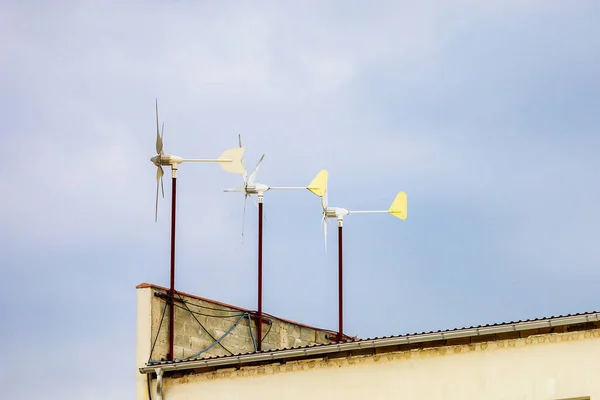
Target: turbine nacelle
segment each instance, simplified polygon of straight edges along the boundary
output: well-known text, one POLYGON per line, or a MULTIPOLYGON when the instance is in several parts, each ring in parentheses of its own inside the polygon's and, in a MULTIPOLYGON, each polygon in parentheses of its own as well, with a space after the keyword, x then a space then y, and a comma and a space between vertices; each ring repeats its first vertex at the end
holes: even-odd
POLYGON ((255 194, 258 195, 262 195, 270 189, 270 186, 269 186, 265 184, 258 183, 254 183, 256 184, 247 184, 245 187, 245 191, 247 195, 255 194))
POLYGON ((150 159, 157 167, 163 165, 168 165, 172 166, 180 164, 185 161, 184 159, 178 156, 172 155, 162 154, 158 154, 156 155, 150 159))
POLYGON ((331 218, 342 219, 350 213, 350 211, 344 208, 336 207, 327 207, 324 211, 326 218, 331 218))

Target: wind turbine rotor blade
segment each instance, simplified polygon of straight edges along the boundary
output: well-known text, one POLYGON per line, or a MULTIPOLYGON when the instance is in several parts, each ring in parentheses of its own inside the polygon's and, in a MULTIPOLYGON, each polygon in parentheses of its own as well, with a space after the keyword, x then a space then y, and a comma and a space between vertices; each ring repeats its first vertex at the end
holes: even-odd
POLYGON ((159 182, 157 181, 156 191, 155 208, 155 222, 157 222, 158 207, 158 203, 159 187, 159 182))
POLYGON ((252 185, 255 184, 256 177, 261 164, 263 160, 265 155, 263 154, 262 156, 253 170, 248 179, 248 183, 252 185))
POLYGON ((328 170, 321 170, 315 177, 308 186, 307 189, 316 195, 321 197, 325 194, 327 186, 328 176, 328 170))
MULTIPOLYGON (((158 181, 163 177, 164 173, 162 166, 158 166, 157 169, 156 177, 157 183, 158 185, 158 181)), ((163 196, 164 198, 164 195, 163 196)))
MULTIPOLYGON (((155 222, 157 221, 158 205, 159 186, 163 187, 162 186, 162 177, 164 174, 163 170, 161 166, 158 166, 156 176, 156 191, 155 212, 155 222)), ((163 189, 163 199, 164 197, 164 187, 163 189)))
MULTIPOLYGON (((257 201, 252 195, 248 194, 247 196, 251 199, 254 205, 258 208, 258 203, 257 201)), ((263 220, 266 221, 267 221, 267 214, 264 210, 263 212, 263 220)))
POLYGON ((242 187, 232 188, 224 189, 224 192, 243 192, 245 188, 244 186, 240 186, 242 187))
POLYGON ((327 218, 325 214, 323 220, 324 241, 325 254, 327 257, 327 218))
POLYGON ((240 147, 236 148, 230 149, 224 151, 218 159, 217 161, 219 164, 225 171, 238 174, 243 174, 246 170, 244 166, 242 161, 245 151, 245 147, 240 147))
MULTIPOLYGON (((162 155, 163 147, 163 142, 162 138, 160 134, 159 127, 158 111, 157 98, 156 100, 156 105, 155 103, 156 111, 156 136, 157 134, 156 141, 156 153, 160 155, 161 153, 162 155)), ((164 125, 163 123, 163 127, 164 129, 164 125)))
MULTIPOLYGON (((258 208, 258 204, 256 200, 250 195, 247 196, 250 197, 255 206, 258 208)), ((264 216, 264 211, 263 214, 264 216)))
POLYGON ((164 197, 164 191, 163 178, 161 174, 160 182, 162 195, 163 199, 164 197))
POLYGON ((244 202, 243 216, 242 227, 242 244, 243 242, 244 232, 245 222, 246 204, 248 195, 246 194, 245 193, 244 202))
POLYGON ((404 192, 399 192, 395 198, 393 202, 388 211, 392 215, 404 221, 407 217, 407 194, 404 192))
POLYGON ((157 184, 156 191, 155 212, 155 222, 157 222, 158 204, 159 186, 161 187, 162 191, 162 196, 164 199, 164 191, 163 182, 162 178, 164 174, 164 172, 161 166, 157 166, 156 181, 156 186, 157 184))
MULTIPOLYGON (((247 169, 242 157, 241 163, 242 163, 244 170, 244 171, 242 174, 243 181, 246 185, 247 179, 247 169)), ((241 134, 238 135, 238 140, 239 148, 242 148, 241 134)))

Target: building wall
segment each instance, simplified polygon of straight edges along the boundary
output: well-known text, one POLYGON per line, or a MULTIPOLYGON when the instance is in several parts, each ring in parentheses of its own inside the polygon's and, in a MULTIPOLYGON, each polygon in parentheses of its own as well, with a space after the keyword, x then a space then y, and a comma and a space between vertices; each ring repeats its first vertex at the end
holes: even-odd
POLYGON ((213 372, 189 374, 178 377, 164 376, 163 400, 175 400, 197 398, 224 399, 252 398, 271 399, 415 399, 463 400, 467 399, 488 400, 542 400, 574 398, 588 396, 591 400, 600 399, 600 329, 568 333, 557 333, 473 344, 384 353, 376 355, 310 360, 263 366, 222 369, 213 372))
MULTIPOLYGON (((197 358, 253 352, 254 347, 250 327, 256 343, 257 333, 256 321, 248 318, 246 310, 204 300, 194 296, 182 295, 182 299, 187 303, 176 302, 175 315, 174 359, 192 357, 197 358), (225 334, 230 329, 232 330, 219 342, 223 345, 214 345, 215 341, 225 334), (206 349, 202 354, 197 353, 206 349)), ((143 284, 138 286, 137 335, 137 368, 142 367, 149 359, 156 360, 167 359, 169 334, 168 335, 169 307, 165 309, 166 301, 153 293, 166 293, 166 289, 156 286, 143 284)), ((331 343, 328 337, 334 333, 313 328, 268 316, 263 317, 272 323, 263 322, 262 333, 264 337, 262 350, 278 349, 301 346, 318 343, 331 343)), ((138 373, 138 393, 146 391, 146 377, 138 373)))

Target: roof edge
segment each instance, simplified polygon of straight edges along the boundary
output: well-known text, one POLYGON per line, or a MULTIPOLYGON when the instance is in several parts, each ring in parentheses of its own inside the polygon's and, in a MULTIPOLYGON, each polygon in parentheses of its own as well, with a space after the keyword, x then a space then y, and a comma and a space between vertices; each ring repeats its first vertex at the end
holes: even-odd
MULTIPOLYGON (((195 295, 181 291, 177 290, 175 292, 185 296, 199 300, 209 302, 221 306, 226 307, 245 312, 253 312, 255 311, 236 306, 214 300, 195 295)), ((140 289, 149 288, 162 290, 167 292, 171 289, 158 285, 149 283, 142 283, 138 285, 137 284, 136 289, 140 289)))
MULTIPOLYGON (((241 311, 255 314, 258 311, 243 308, 214 300, 191 294, 181 291, 176 290, 176 293, 198 300, 208 302, 219 306, 226 307, 241 311)), ((274 316, 268 313, 263 312, 263 318, 267 317, 278 320, 282 322, 318 331, 325 332, 332 335, 337 335, 337 332, 329 329, 320 328, 283 318, 274 316)), ((158 285, 149 283, 142 283, 136 286, 136 289, 143 289, 148 288, 162 290, 167 292, 171 289, 158 285)), ((354 337, 345 335, 344 336, 351 340, 358 340, 358 337, 354 337)))
POLYGON ((592 312, 568 316, 564 316, 487 326, 466 328, 448 331, 444 331, 369 339, 320 345, 313 345, 299 348, 265 351, 257 353, 250 353, 238 355, 179 362, 162 362, 139 368, 139 372, 143 374, 152 373, 160 368, 163 372, 172 371, 179 371, 192 369, 229 366, 239 366, 256 362, 273 361, 298 357, 321 356, 327 354, 399 345, 423 343, 434 341, 489 335, 534 329, 572 325, 590 322, 600 322, 600 312, 592 312))

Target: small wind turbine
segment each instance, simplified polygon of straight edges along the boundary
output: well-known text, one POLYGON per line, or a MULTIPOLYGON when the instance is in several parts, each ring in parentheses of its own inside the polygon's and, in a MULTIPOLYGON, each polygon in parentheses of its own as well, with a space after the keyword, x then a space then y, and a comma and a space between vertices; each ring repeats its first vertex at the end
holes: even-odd
POLYGON ((338 207, 329 207, 328 202, 327 188, 328 174, 328 170, 321 170, 313 181, 313 185, 322 189, 314 193, 321 197, 322 213, 323 218, 322 223, 324 232, 325 248, 327 252, 327 219, 333 218, 337 219, 338 231, 338 281, 339 327, 337 341, 343 341, 343 287, 342 283, 343 271, 343 254, 342 250, 343 236, 343 220, 345 216, 352 214, 388 213, 404 221, 407 217, 407 196, 405 192, 399 192, 388 210, 368 210, 366 211, 350 210, 338 207))
POLYGON ((169 331, 169 350, 168 359, 173 361, 174 325, 174 297, 175 291, 174 287, 175 273, 175 237, 176 215, 176 194, 177 172, 179 164, 186 162, 216 162, 227 172, 242 174, 245 170, 242 163, 243 155, 245 151, 244 147, 235 148, 224 151, 218 159, 185 159, 178 156, 163 153, 163 144, 164 122, 162 128, 159 132, 158 106, 156 101, 156 155, 150 159, 157 168, 156 178, 157 182, 155 212, 155 222, 157 221, 158 205, 159 183, 162 190, 162 195, 164 199, 163 177, 164 173, 162 166, 171 166, 172 175, 171 233, 170 288, 169 294, 170 298, 169 331))
MULTIPOLYGON (((258 311, 257 309, 258 316, 257 329, 258 343, 257 350, 262 351, 262 273, 263 213, 263 202, 264 194, 270 190, 308 190, 320 196, 322 192, 318 187, 314 187, 313 182, 307 186, 297 187, 299 186, 280 186, 276 187, 256 182, 256 177, 261 164, 264 158, 264 153, 249 176, 244 165, 242 174, 243 180, 243 184, 239 187, 235 188, 225 189, 224 192, 244 192, 244 206, 242 228, 242 239, 244 232, 246 202, 247 198, 257 194, 258 200, 258 311)), ((239 137, 239 148, 243 148, 241 142, 241 134, 239 137)))

